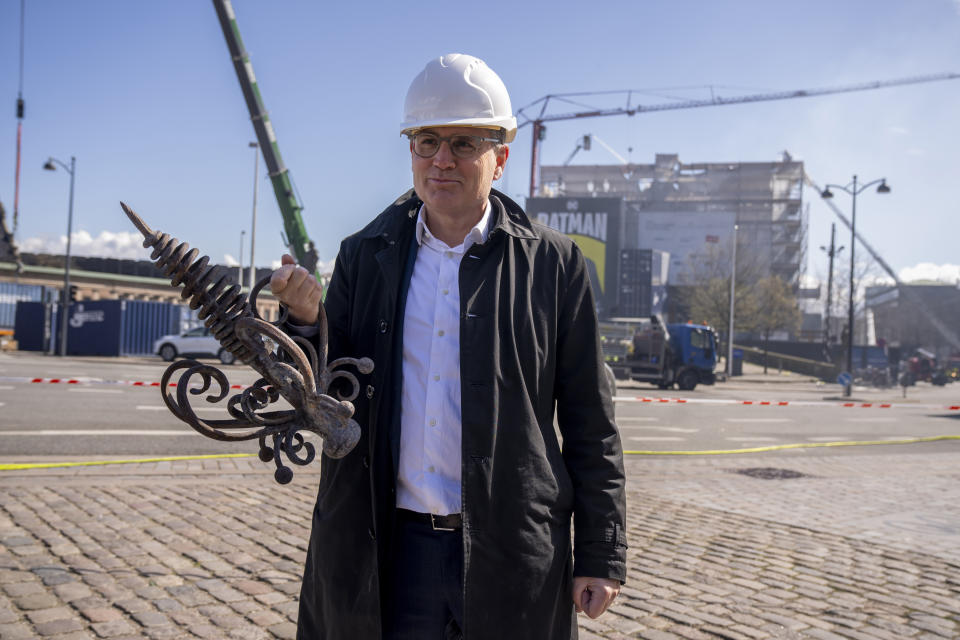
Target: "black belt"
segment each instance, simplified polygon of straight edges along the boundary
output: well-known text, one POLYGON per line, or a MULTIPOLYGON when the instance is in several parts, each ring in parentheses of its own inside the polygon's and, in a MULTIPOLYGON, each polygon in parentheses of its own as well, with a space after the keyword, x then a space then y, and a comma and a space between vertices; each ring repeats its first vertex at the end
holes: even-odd
POLYGON ((454 531, 462 529, 462 517, 460 513, 445 515, 439 515, 417 512, 405 509, 398 508, 397 513, 398 519, 427 524, 434 530, 439 531, 454 531))

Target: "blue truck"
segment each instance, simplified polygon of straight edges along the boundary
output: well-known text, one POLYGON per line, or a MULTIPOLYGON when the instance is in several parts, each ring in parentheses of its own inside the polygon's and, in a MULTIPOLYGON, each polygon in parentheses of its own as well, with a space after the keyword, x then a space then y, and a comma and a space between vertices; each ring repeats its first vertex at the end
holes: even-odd
POLYGON ((601 337, 606 361, 618 379, 632 379, 657 385, 661 389, 672 388, 674 384, 681 390, 693 390, 699 384, 713 385, 716 380, 714 370, 717 363, 717 337, 715 331, 709 326, 686 323, 666 324, 660 315, 640 318, 615 318, 601 324, 601 337))

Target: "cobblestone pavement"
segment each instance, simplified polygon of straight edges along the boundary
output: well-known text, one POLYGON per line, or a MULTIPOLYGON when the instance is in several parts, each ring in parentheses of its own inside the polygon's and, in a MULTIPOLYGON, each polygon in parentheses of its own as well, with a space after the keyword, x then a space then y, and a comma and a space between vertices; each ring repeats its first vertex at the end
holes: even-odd
MULTIPOLYGON (((629 581, 611 611, 596 621, 581 616, 581 638, 728 639, 798 638, 871 640, 960 638, 960 473, 960 452, 846 457, 762 456, 751 458, 629 458, 629 581), (801 477, 769 480, 735 473, 752 467, 796 471, 801 477)), ((300 578, 316 482, 316 469, 297 469, 293 484, 279 487, 256 458, 0 472, 0 639, 49 638, 58 640, 156 638, 293 638, 300 578)))

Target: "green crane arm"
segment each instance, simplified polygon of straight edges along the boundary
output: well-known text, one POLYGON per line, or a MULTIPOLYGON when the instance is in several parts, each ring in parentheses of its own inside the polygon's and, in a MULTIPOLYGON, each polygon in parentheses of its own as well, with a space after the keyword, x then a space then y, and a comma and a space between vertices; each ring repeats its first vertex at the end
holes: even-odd
POLYGON ((315 273, 318 258, 314 244, 309 238, 301 215, 302 207, 293 189, 288 168, 284 166, 274 131, 260 93, 249 57, 243 45, 237 25, 234 11, 230 0, 212 0, 217 14, 253 125, 255 132, 283 219, 286 241, 291 252, 300 264, 309 271, 315 273))

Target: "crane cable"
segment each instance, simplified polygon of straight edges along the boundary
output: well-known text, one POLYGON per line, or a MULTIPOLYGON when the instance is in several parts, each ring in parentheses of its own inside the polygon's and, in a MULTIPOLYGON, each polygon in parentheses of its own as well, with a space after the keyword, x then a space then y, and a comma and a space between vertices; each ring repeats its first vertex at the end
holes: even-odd
POLYGON ((17 231, 19 215, 19 201, 21 158, 22 122, 24 115, 23 84, 24 73, 25 9, 25 0, 21 0, 20 7, 20 37, 19 60, 19 75, 18 96, 16 106, 17 125, 16 148, 15 177, 15 187, 13 211, 13 235, 17 231))

